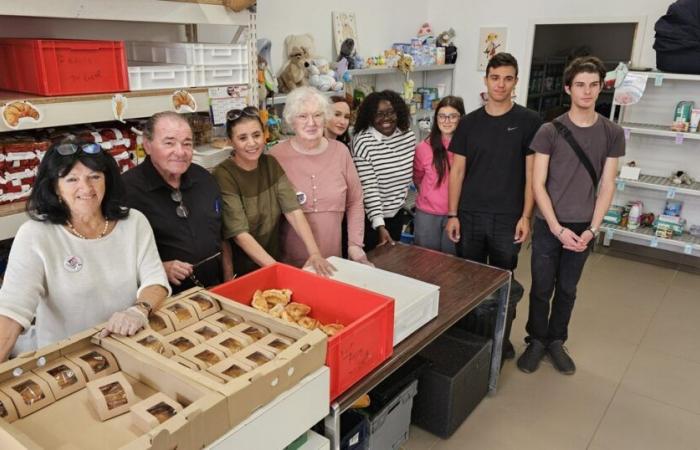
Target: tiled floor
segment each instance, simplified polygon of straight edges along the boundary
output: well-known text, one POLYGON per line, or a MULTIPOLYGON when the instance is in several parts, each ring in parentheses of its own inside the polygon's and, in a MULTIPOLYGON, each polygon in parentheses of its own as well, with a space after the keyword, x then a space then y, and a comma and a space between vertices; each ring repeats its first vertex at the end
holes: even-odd
MULTIPOLYGON (((449 440, 442 440, 419 428, 411 425, 410 438, 403 448, 408 450, 507 449, 540 450, 589 449, 593 450, 700 449, 700 276, 594 253, 588 261, 581 281, 567 345, 577 364, 577 373, 572 376, 559 375, 546 360, 537 372, 527 375, 517 369, 514 361, 507 361, 503 369, 497 394, 484 400, 449 440)), ((523 351, 530 276, 529 254, 524 250, 516 276, 526 288, 526 294, 519 306, 512 334, 518 356, 523 351)))

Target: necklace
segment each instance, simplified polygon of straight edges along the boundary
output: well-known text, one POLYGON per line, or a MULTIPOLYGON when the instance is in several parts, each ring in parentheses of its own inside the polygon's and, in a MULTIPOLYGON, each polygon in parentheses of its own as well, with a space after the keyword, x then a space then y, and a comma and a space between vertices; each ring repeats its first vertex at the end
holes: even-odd
MULTIPOLYGON (((68 220, 67 223, 70 230, 74 235, 82 239, 90 239, 77 231, 74 227, 70 220, 68 220)), ((109 225, 109 220, 105 219, 105 222, 104 227, 101 233, 95 238, 93 239, 98 239, 103 237, 106 235, 109 225)))

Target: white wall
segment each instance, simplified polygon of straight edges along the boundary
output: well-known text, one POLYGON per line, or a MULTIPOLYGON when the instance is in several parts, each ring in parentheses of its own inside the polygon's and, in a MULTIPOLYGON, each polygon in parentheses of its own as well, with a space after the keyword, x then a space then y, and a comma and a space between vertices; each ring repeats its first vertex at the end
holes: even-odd
POLYGON ((457 31, 456 42, 459 52, 455 89, 456 93, 463 96, 468 107, 475 107, 479 104, 477 95, 483 88, 483 73, 476 71, 479 28, 487 26, 503 26, 508 28, 507 51, 511 53, 521 62, 519 98, 518 102, 523 104, 529 75, 529 63, 533 44, 535 23, 608 22, 627 22, 635 18, 644 21, 638 30, 639 50, 635 63, 648 66, 655 66, 655 55, 653 49, 653 24, 667 9, 670 0, 645 0, 623 1, 595 0, 582 1, 566 0, 503 0, 497 3, 475 0, 442 0, 428 2, 428 19, 436 31, 452 27, 457 31))

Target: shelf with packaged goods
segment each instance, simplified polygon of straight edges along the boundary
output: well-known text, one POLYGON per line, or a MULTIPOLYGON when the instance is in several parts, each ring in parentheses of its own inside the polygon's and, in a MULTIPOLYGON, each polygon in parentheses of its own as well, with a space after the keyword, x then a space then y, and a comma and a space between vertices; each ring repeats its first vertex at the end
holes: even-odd
POLYGON ((668 126, 664 125, 647 124, 639 123, 623 122, 619 125, 626 130, 625 133, 663 137, 668 137, 676 139, 679 144, 684 140, 700 140, 700 133, 686 132, 679 132, 670 130, 668 126))
MULTIPOLYGON (((2 91, 0 95, 0 104, 4 104, 18 100, 28 100, 41 112, 42 120, 38 123, 33 123, 29 121, 21 122, 19 130, 24 130, 114 120, 114 115, 112 109, 112 98, 114 94, 105 94, 70 96, 54 97, 44 97, 14 92, 2 91)), ((121 94, 127 98, 127 108, 123 119, 141 118, 148 117, 157 112, 173 109, 172 102, 172 94, 176 89, 125 92, 121 94)), ((197 102, 197 111, 209 111, 208 88, 187 88, 197 102)), ((0 123, 0 132, 16 131, 7 127, 4 123, 0 123)))
POLYGON ((62 0, 58 1, 32 0, 0 1, 0 15, 9 16, 21 16, 66 19, 106 20, 115 21, 168 23, 183 24, 203 24, 247 26, 249 22, 249 15, 247 11, 235 13, 221 5, 204 4, 162 0, 119 0, 117 8, 113 0, 62 0))
POLYGON ((644 243, 649 247, 700 257, 700 237, 696 237, 687 233, 669 239, 655 236, 655 231, 651 228, 639 228, 635 230, 630 230, 616 225, 603 223, 600 228, 601 233, 603 236, 603 244, 607 246, 611 240, 617 240, 637 244, 644 243))
POLYGON ((700 196, 700 182, 696 182, 691 185, 677 185, 672 183, 668 177, 645 175, 641 174, 638 180, 634 180, 621 178, 616 178, 617 187, 618 191, 622 191, 627 186, 638 188, 653 190, 663 191, 667 193, 667 197, 671 198, 677 195, 700 196))
MULTIPOLYGON (((403 73, 394 67, 369 67, 371 68, 358 69, 354 69, 347 71, 353 76, 377 75, 384 74, 401 74, 403 73)), ((455 68, 455 64, 444 64, 440 65, 434 65, 414 66, 413 72, 441 71, 452 70, 455 68)))

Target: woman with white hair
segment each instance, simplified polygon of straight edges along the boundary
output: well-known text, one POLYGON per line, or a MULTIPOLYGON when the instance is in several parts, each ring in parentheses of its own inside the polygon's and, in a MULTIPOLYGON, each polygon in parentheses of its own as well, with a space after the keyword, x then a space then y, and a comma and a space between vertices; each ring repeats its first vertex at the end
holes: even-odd
MULTIPOLYGON (((300 87, 289 93, 283 114, 284 118, 296 134, 291 138, 278 144, 271 149, 270 154, 278 160, 297 192, 297 196, 323 257, 342 256, 341 224, 345 214, 347 218, 348 255, 351 260, 368 263, 363 247, 364 224, 364 210, 361 184, 350 153, 342 142, 324 137, 325 124, 330 114, 330 102, 317 90, 310 87, 300 87)), ((308 258, 304 245, 289 226, 284 225, 281 232, 282 260, 298 266, 308 258)))

